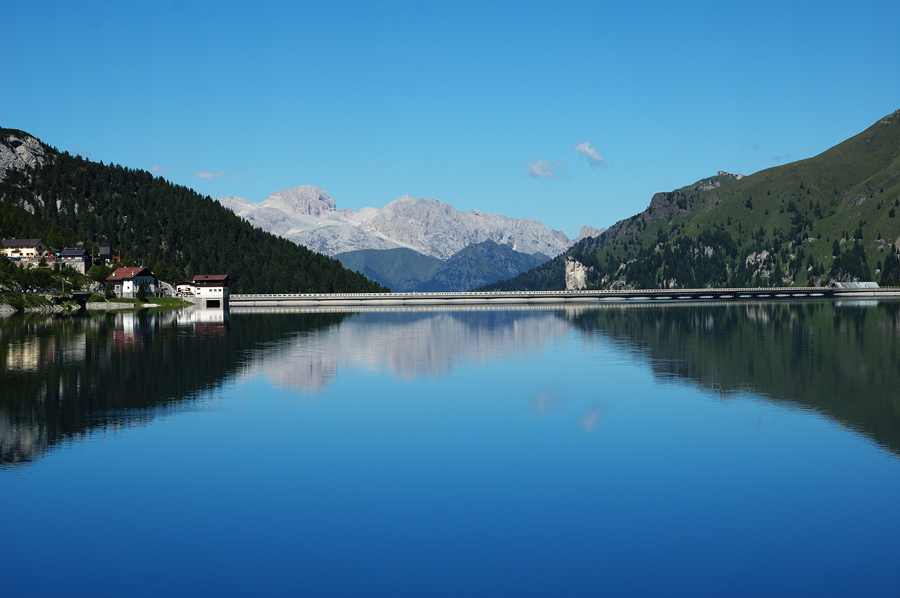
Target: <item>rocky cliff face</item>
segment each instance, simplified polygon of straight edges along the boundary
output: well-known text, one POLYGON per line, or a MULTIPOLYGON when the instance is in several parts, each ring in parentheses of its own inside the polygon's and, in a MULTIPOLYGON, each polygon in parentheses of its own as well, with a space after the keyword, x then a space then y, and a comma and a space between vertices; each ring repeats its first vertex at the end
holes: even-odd
POLYGON ((566 290, 569 291, 584 289, 587 285, 587 276, 588 268, 581 263, 573 259, 567 259, 565 266, 565 274, 566 290))
POLYGON ((356 211, 345 209, 338 210, 335 201, 320 188, 312 186, 301 186, 275 193, 258 205, 237 196, 220 199, 220 203, 260 228, 286 238, 311 249, 329 255, 364 249, 387 249, 403 247, 441 259, 447 259, 465 247, 489 240, 527 254, 542 253, 552 257, 566 250, 573 243, 560 231, 549 231, 538 221, 512 218, 478 211, 462 212, 441 201, 403 196, 381 209, 366 208, 356 211))
POLYGON ((46 149, 40 141, 24 132, 8 129, 0 129, 0 179, 10 169, 21 170, 25 168, 42 164, 45 158, 46 149))

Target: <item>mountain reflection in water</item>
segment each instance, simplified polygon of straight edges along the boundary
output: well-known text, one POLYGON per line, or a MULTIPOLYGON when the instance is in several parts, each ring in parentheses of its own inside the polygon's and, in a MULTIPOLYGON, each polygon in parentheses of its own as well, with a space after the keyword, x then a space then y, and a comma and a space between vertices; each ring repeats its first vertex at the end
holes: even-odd
MULTIPOLYGON (((83 318, 19 317, 0 321, 0 357, 5 371, 0 392, 0 464, 37 459, 53 446, 100 431, 144 422, 159 414, 193 408, 198 400, 238 377, 262 375, 280 385, 308 393, 319 393, 333 383, 342 369, 383 370, 403 379, 442 375, 464 364, 483 364, 538 352, 569 334, 580 334, 586 342, 610 342, 629 356, 645 360, 662 381, 689 381, 726 397, 748 392, 812 409, 862 433, 894 453, 900 452, 900 411, 898 359, 900 340, 900 304, 854 305, 810 302, 675 306, 640 305, 534 309, 383 310, 358 313, 232 313, 228 320, 202 322, 195 312, 120 314, 83 318)), ((532 409, 541 415, 557 407, 561 399, 549 392, 532 397, 532 409)), ((579 421, 584 432, 591 432, 604 415, 603 404, 596 404, 579 421)))
POLYGON ((480 364, 495 360, 508 359, 520 352, 536 352, 571 329, 566 320, 547 310, 493 310, 375 311, 358 313, 342 322, 340 326, 312 332, 299 341, 289 340, 263 353, 257 353, 248 370, 262 373, 275 383, 307 392, 319 392, 334 381, 342 367, 366 370, 385 370, 404 380, 447 373, 463 363, 480 364))

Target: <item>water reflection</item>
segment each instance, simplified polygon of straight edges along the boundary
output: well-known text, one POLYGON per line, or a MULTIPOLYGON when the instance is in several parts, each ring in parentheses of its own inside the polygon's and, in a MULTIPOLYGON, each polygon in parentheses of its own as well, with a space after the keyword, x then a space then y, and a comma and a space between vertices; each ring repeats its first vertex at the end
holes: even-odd
POLYGON ((258 353, 248 370, 259 372, 280 385, 311 393, 321 391, 333 382, 342 367, 373 371, 387 371, 403 379, 446 374, 462 364, 481 364, 539 350, 555 339, 560 339, 571 328, 565 320, 546 310, 456 310, 390 310, 356 313, 339 327, 317 331, 304 337, 301 342, 288 341, 263 353, 258 353))
POLYGON ((566 412, 567 402, 564 398, 560 398, 555 391, 546 391, 548 392, 533 393, 531 401, 531 407, 533 411, 543 418, 547 418, 552 414, 557 412, 562 413, 566 412))
POLYGON ((181 312, 107 314, 103 316, 68 318, 44 316, 17 317, 0 320, 0 360, 4 373, 0 390, 0 463, 26 462, 42 455, 51 447, 94 431, 142 423, 160 413, 192 408, 193 399, 209 394, 240 372, 253 353, 277 342, 341 322, 343 314, 323 314, 289 318, 258 316, 232 325, 219 313, 186 310, 181 312))
MULTIPOLYGON (((194 408, 196 401, 237 377, 262 375, 279 385, 310 394, 321 393, 345 370, 385 371, 402 379, 447 375, 465 365, 480 365, 535 354, 576 334, 587 344, 607 343, 628 361, 644 361, 660 381, 697 384, 727 399, 749 392, 814 410, 863 433, 891 451, 900 452, 900 359, 900 304, 756 303, 748 304, 677 306, 603 306, 594 308, 382 310, 358 313, 240 313, 210 321, 209 312, 126 313, 84 318, 29 317, 0 320, 0 357, 4 370, 0 392, 0 463, 29 462, 61 443, 97 431, 143 422, 162 413, 194 408)), ((530 396, 530 408, 542 418, 566 411, 567 401, 553 390, 542 389, 530 396)), ((598 400, 577 418, 582 430, 591 434, 605 415, 606 406, 598 400)))
POLYGON ((579 424, 584 432, 591 433, 605 414, 605 407, 600 401, 595 401, 587 411, 583 414, 579 420, 579 424))
POLYGON ((648 359, 654 375, 664 381, 693 382, 727 399, 748 392, 814 410, 867 435, 892 452, 900 452, 900 318, 900 302, 837 303, 808 303, 769 303, 651 307, 587 310, 566 318, 589 338, 600 337, 648 359))

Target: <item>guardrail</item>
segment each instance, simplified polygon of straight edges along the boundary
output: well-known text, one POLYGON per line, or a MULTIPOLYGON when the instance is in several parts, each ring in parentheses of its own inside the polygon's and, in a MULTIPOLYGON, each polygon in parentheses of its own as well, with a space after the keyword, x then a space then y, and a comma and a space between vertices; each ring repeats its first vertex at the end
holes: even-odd
POLYGON ((686 301, 759 300, 862 298, 889 298, 900 297, 900 289, 841 289, 818 287, 777 287, 771 288, 663 289, 633 289, 590 291, 546 291, 386 293, 285 294, 232 294, 228 300, 232 307, 298 306, 399 305, 454 305, 477 304, 585 303, 617 301, 635 302, 639 301, 682 302, 686 301))

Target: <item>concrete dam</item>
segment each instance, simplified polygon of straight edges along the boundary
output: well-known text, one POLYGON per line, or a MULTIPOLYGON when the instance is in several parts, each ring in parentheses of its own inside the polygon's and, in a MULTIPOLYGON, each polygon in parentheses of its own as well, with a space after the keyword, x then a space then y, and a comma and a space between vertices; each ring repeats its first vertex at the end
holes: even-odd
POLYGON ((900 288, 775 287, 771 288, 660 289, 642 290, 556 291, 471 292, 395 293, 280 294, 232 294, 229 299, 230 307, 295 307, 406 306, 479 305, 598 304, 614 302, 673 302, 817 300, 864 300, 900 298, 900 288))

